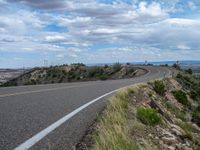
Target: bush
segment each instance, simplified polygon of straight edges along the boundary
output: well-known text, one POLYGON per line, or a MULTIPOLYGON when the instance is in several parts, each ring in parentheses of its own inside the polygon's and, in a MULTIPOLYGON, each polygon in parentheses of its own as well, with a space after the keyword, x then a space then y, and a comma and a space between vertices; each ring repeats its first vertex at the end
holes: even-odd
POLYGON ((113 69, 114 73, 120 71, 122 67, 121 64, 117 63, 116 62, 113 66, 113 69))
POLYGON ((192 90, 190 92, 190 97, 194 100, 196 100, 198 95, 196 91, 192 90))
POLYGON ((191 68, 187 69, 189 70, 186 70, 187 73, 192 74, 193 72, 191 68))
POLYGON ((176 77, 176 78, 180 78, 181 80, 182 76, 179 72, 176 77))
POLYGON ((95 66, 93 67, 89 67, 87 71, 88 71, 88 77, 95 77, 99 76, 103 74, 103 70, 102 67, 99 67, 95 66))
POLYGON ((179 91, 174 91, 172 92, 174 96, 178 101, 179 102, 184 105, 188 105, 189 103, 189 101, 188 101, 186 93, 181 90, 177 90, 179 91))
POLYGON ((99 77, 101 81, 102 80, 107 80, 108 79, 108 75, 104 74, 99 77))
POLYGON ((200 79, 194 75, 191 75, 187 73, 187 74, 183 72, 182 72, 178 74, 177 77, 177 81, 182 85, 184 89, 190 90, 190 93, 189 94, 191 98, 198 101, 200 98, 200 79))
POLYGON ((171 66, 177 69, 180 70, 180 66, 177 64, 174 64, 171 66))
POLYGON ((196 109, 196 111, 200 112, 200 105, 198 105, 196 109))
POLYGON ((160 118, 160 117, 157 112, 158 111, 152 108, 139 107, 138 109, 137 107, 137 117, 142 123, 153 126, 159 123, 161 119, 160 118))
POLYGON ((104 66, 104 68, 108 68, 109 67, 106 63, 104 66))
POLYGON ((133 88, 129 87, 128 89, 127 87, 127 91, 129 96, 135 93, 135 90, 133 88))
POLYGON ((155 82, 154 80, 153 87, 154 89, 158 94, 163 95, 164 95, 165 91, 165 86, 163 82, 163 81, 156 80, 155 82))
POLYGON ((195 123, 200 127, 200 112, 194 111, 196 112, 193 112, 191 121, 195 123))

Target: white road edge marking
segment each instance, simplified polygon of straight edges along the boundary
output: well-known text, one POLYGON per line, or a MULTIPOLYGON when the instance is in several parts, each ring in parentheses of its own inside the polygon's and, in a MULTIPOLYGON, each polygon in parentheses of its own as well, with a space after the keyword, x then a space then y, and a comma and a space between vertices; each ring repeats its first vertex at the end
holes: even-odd
POLYGON ((122 88, 118 89, 117 89, 107 93, 87 103, 81 106, 65 116, 60 119, 46 128, 35 135, 31 138, 27 140, 14 149, 15 150, 26 150, 30 148, 51 132, 61 125, 74 116, 85 108, 94 103, 102 98, 103 98, 111 94, 120 90, 122 88))
MULTIPOLYGON (((144 83, 145 82, 141 82, 137 83, 120 88, 104 94, 104 95, 101 96, 81 106, 65 116, 55 122, 43 130, 38 133, 15 148, 14 150, 26 150, 30 148, 46 136, 51 132, 57 128, 71 118, 84 109, 90 105, 101 99, 105 97, 122 89, 127 88, 132 86, 136 86, 136 85, 144 83)), ((152 71, 148 70, 149 72, 145 75, 152 73, 150 72, 152 71)))

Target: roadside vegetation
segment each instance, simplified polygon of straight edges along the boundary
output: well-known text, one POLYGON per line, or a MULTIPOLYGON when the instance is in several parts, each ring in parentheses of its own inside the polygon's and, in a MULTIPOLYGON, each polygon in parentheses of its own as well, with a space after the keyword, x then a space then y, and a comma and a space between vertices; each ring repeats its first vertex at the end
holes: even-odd
POLYGON ((160 121, 160 116, 158 114, 156 109, 151 108, 147 108, 140 106, 142 107, 137 108, 137 118, 143 123, 147 125, 151 125, 152 126, 157 125, 160 121))
POLYGON ((153 82, 153 87, 156 92, 161 95, 164 95, 165 91, 165 87, 163 81, 159 80, 157 80, 153 82))
POLYGON ((187 71, 182 71, 178 73, 176 78, 178 82, 182 85, 183 89, 187 92, 187 98, 191 99, 192 104, 188 104, 188 102, 183 94, 180 95, 182 100, 180 100, 185 102, 183 103, 187 103, 190 107, 192 112, 191 121, 195 123, 199 126, 200 126, 200 76, 196 75, 193 75, 191 70, 185 70, 187 71))
POLYGON ((179 102, 184 105, 189 105, 190 104, 187 97, 186 93, 181 90, 176 90, 178 91, 174 91, 172 92, 174 96, 178 101, 179 102))
POLYGON ((169 78, 162 80, 149 82, 149 84, 139 85, 135 87, 127 88, 113 96, 110 100, 106 108, 98 118, 98 121, 93 126, 94 131, 88 136, 85 136, 86 140, 89 136, 90 143, 86 142, 81 143, 83 149, 112 150, 136 150, 140 149, 145 150, 162 150, 175 149, 179 150, 200 149, 200 114, 199 95, 197 86, 200 81, 198 77, 194 76, 188 72, 180 72, 177 76, 177 78, 169 78), (191 86, 196 87, 191 89, 191 86))
POLYGON ((104 112, 104 116, 99 119, 98 125, 99 129, 97 134, 94 135, 95 142, 94 149, 99 150, 120 150, 124 149, 129 150, 138 150, 138 146, 135 142, 130 139, 127 127, 127 121, 128 101, 128 95, 127 91, 122 91, 124 92, 119 92, 119 93, 112 97, 112 101, 104 112))
POLYGON ((78 64, 65 65, 57 66, 53 66, 46 68, 36 68, 29 72, 20 76, 18 78, 11 80, 1 86, 7 86, 28 85, 42 84, 57 83, 62 83, 69 82, 84 81, 103 80, 112 79, 131 78, 138 75, 146 73, 146 71, 142 69, 137 68, 130 64, 126 65, 121 65, 123 64, 116 63, 112 65, 96 66, 87 66, 81 63, 76 63, 78 64))

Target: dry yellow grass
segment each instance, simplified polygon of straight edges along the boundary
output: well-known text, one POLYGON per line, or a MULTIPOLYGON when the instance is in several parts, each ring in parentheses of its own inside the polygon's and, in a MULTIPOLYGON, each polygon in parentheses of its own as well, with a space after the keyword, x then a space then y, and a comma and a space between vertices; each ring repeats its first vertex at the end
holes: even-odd
POLYGON ((137 150, 139 149, 137 144, 131 139, 128 133, 127 120, 127 116, 126 118, 128 106, 128 95, 134 91, 129 89, 130 90, 124 90, 119 92, 114 96, 111 99, 110 103, 105 111, 103 116, 100 120, 98 126, 98 131, 96 135, 95 136, 95 140, 94 149, 99 150, 137 150))

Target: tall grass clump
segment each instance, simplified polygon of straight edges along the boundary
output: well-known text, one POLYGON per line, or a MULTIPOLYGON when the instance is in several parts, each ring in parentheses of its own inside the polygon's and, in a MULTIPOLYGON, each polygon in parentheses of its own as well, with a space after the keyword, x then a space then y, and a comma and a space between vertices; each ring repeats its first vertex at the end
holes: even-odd
POLYGON ((175 105, 170 101, 166 101, 165 104, 166 108, 171 112, 175 114, 175 116, 183 121, 187 121, 188 120, 187 116, 185 112, 180 110, 180 109, 175 106, 177 105, 175 105))
POLYGON ((129 137, 127 123, 128 100, 128 95, 129 97, 128 91, 122 91, 113 96, 109 104, 104 112, 104 115, 100 119, 98 125, 98 129, 96 134, 94 137, 95 140, 94 149, 99 150, 137 150, 139 149, 136 143, 129 137))

